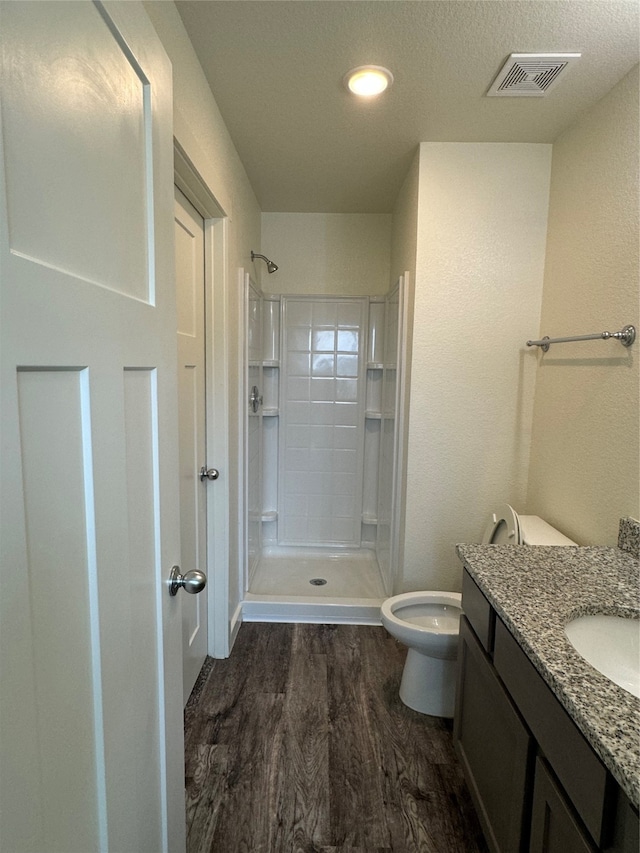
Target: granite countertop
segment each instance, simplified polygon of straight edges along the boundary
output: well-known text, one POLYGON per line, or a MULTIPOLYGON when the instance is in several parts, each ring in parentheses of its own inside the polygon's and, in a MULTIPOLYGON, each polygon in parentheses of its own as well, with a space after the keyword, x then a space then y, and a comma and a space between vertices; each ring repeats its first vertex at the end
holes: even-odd
POLYGON ((637 614, 640 607, 640 575, 638 557, 614 547, 585 547, 486 545, 457 545, 458 555, 497 613, 526 653, 535 667, 632 802, 638 807, 640 799, 640 700, 599 673, 578 654, 564 634, 564 626, 575 617, 588 613, 637 614))

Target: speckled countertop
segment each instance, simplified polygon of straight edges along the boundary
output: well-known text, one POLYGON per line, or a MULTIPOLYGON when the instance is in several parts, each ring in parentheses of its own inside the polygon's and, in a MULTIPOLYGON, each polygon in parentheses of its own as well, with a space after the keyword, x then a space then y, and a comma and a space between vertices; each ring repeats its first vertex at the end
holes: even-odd
POLYGON ((543 678, 633 803, 638 806, 640 798, 640 700, 599 673, 578 654, 565 636, 564 626, 575 617, 586 613, 637 614, 640 604, 640 584, 639 561, 635 554, 611 547, 582 547, 486 545, 457 545, 458 555, 499 616, 512 633, 543 678))

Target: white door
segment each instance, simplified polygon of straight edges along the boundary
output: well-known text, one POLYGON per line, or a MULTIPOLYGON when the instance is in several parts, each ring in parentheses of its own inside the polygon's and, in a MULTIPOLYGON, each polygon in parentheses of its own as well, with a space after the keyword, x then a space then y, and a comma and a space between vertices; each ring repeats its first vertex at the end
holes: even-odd
POLYGON ((7 2, 0 4, 3 67, 0 184, 2 492, 0 744, 2 749, 0 848, 9 852, 184 851, 184 828, 180 600, 169 596, 166 578, 179 557, 175 288, 173 278, 171 68, 141 3, 7 2))
MULTIPOLYGON (((204 223, 202 218, 181 192, 175 188, 175 226, 179 407, 181 556, 183 572, 194 570, 206 571, 206 507, 209 479, 200 477, 200 469, 206 466, 205 399, 205 321, 204 223)), ((207 592, 201 594, 181 596, 183 634, 183 700, 186 705, 207 653, 207 592)))

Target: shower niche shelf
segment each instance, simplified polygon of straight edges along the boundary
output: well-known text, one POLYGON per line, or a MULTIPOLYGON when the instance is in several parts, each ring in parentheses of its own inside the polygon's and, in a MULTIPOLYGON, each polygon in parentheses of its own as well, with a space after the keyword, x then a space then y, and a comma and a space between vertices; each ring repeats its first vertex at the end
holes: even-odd
POLYGON ((278 448, 280 405, 280 327, 281 301, 278 295, 265 295, 263 303, 262 320, 262 344, 263 389, 264 402, 262 411, 263 419, 262 468, 263 483, 262 492, 262 536, 264 544, 273 544, 277 537, 277 528, 278 448))

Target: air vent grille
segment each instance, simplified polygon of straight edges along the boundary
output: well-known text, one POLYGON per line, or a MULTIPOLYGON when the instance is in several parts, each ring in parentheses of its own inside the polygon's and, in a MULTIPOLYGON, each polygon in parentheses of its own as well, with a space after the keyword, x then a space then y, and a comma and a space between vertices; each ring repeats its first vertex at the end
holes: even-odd
POLYGON ((527 97, 543 97, 566 75, 567 71, 576 60, 580 58, 581 54, 577 53, 565 54, 511 54, 487 93, 488 96, 527 97))

